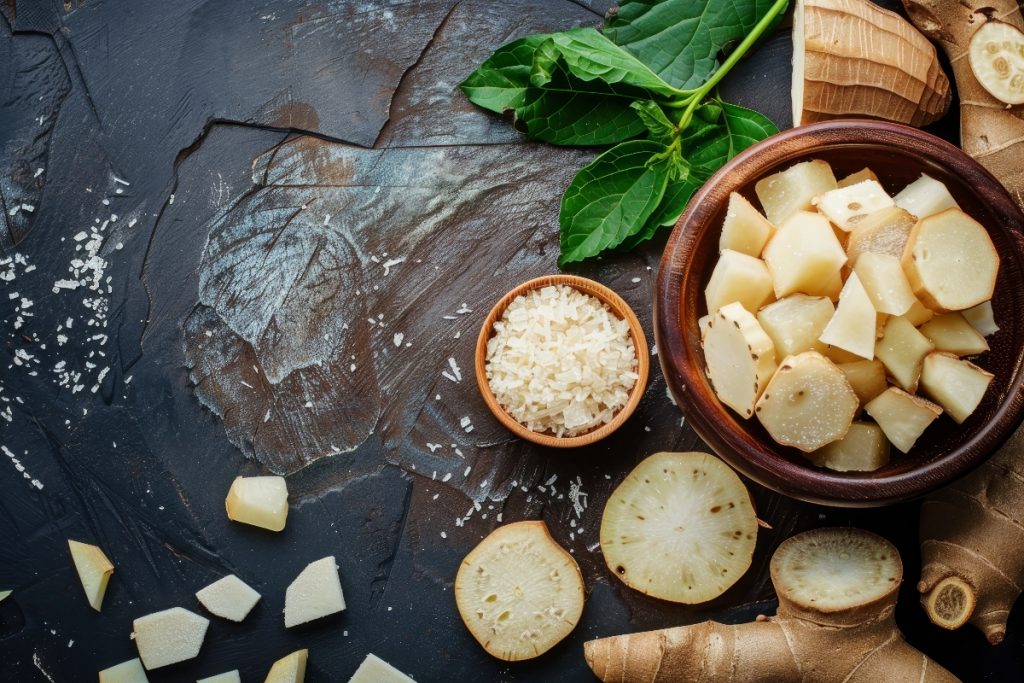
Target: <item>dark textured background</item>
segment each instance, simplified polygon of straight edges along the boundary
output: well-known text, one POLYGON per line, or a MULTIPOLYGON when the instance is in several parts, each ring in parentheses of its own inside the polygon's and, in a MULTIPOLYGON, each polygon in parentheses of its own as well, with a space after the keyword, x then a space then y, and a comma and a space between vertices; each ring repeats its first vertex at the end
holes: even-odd
MULTIPOLYGON (((522 279, 556 270, 558 199, 570 177, 593 152, 527 144, 507 123, 471 107, 455 87, 495 47, 519 35, 598 23, 609 2, 456 0, 393 2, 0 0, 0 300, 0 587, 16 590, 0 607, 0 681, 95 681, 95 671, 137 655, 129 636, 133 617, 178 605, 203 613, 192 593, 231 571, 262 593, 262 601, 242 625, 214 618, 198 659, 151 673, 151 681, 184 681, 238 667, 245 681, 261 680, 273 660, 301 646, 310 648, 309 681, 346 680, 369 650, 423 681, 590 681, 580 646, 588 638, 710 619, 741 621, 774 609, 766 562, 780 541, 802 528, 851 523, 879 531, 901 547, 908 579, 897 618, 912 642, 967 681, 1024 680, 1024 609, 1015 611, 1005 644, 990 648, 974 629, 948 634, 928 625, 915 601, 917 504, 849 513, 796 503, 752 485, 764 529, 752 570, 719 600, 695 608, 660 603, 627 590, 606 571, 596 546, 600 514, 609 491, 634 464, 652 451, 703 447, 668 399, 658 370, 636 415, 616 436, 580 452, 548 452, 514 440, 486 413, 472 378, 472 348, 479 323, 494 300, 522 279), (461 626, 450 591, 460 558, 500 521, 541 518, 580 562, 589 592, 582 622, 566 641, 536 661, 508 666, 488 657, 461 626), (349 610, 319 623, 286 631, 280 614, 286 585, 309 562, 331 553, 337 557, 349 610), (286 531, 278 535, 226 521, 222 498, 236 474, 287 473, 293 502, 286 531), (66 550, 67 537, 100 544, 117 567, 100 615, 88 608, 66 550), (96 278, 90 286, 54 289, 54 282, 71 277, 76 258, 96 278), (567 494, 578 477, 588 506, 577 516, 567 494), (445 379, 449 356, 463 369, 461 382, 445 379)), ((724 94, 788 125, 789 37, 781 32, 728 80, 724 94)), ((577 269, 622 293, 650 330, 650 296, 663 238, 640 251, 577 269)))

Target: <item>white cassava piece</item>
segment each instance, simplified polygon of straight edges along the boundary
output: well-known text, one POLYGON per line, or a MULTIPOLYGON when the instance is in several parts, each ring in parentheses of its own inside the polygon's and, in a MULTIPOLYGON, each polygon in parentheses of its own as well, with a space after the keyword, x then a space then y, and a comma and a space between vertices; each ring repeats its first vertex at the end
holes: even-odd
POLYGON ((98 675, 99 683, 148 683, 148 678, 144 668, 139 658, 135 658, 100 671, 98 675))
POLYGON ((235 575, 229 575, 205 587, 196 593, 196 597, 207 610, 217 616, 237 622, 242 622, 261 597, 259 593, 245 583, 235 575))
POLYGON ((133 623, 133 636, 143 665, 149 670, 191 659, 197 656, 203 643, 209 620, 181 607, 175 607, 135 619, 133 623))
POLYGON ((413 679, 370 652, 347 683, 416 683, 413 679))
POLYGON ((266 678, 264 683, 304 683, 308 657, 308 649, 303 649, 294 652, 274 662, 266 678))
POLYGON ((328 556, 309 564, 287 588, 284 614, 285 624, 288 628, 343 611, 346 608, 336 562, 334 556, 328 556))

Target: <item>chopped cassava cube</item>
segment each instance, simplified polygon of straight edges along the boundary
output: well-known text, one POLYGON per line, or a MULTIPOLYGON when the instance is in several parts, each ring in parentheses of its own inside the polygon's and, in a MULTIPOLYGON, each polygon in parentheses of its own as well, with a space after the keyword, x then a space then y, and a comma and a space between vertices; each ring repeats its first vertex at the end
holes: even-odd
POLYGON ((934 317, 934 313, 918 300, 915 299, 915 303, 911 307, 903 316, 914 325, 918 327, 934 317))
POLYGON ((917 300, 903 271, 899 258, 892 255, 869 252, 861 255, 854 268, 877 312, 898 316, 904 315, 917 300))
POLYGON ((705 290, 705 297, 708 314, 713 313, 729 303, 739 302, 750 312, 755 312, 771 298, 773 293, 772 278, 764 261, 736 251, 726 250, 721 253, 705 290))
POLYGON ((307 565, 287 588, 284 612, 285 626, 288 628, 343 611, 346 607, 339 576, 335 556, 328 556, 307 565))
POLYGON ((871 213, 893 206, 894 202, 876 180, 865 180, 856 184, 826 192, 815 198, 814 202, 819 210, 837 227, 848 232, 871 213))
POLYGON ((942 407, 958 423, 964 422, 974 411, 980 403, 994 375, 968 361, 960 359, 951 354, 936 352, 931 354, 925 359, 921 382, 923 390, 942 407))
POLYGON ((961 356, 971 356, 989 351, 989 345, 983 336, 959 313, 948 313, 935 316, 920 327, 920 331, 932 341, 936 350, 948 352, 961 356))
POLYGON ((911 392, 915 390, 920 376, 922 364, 925 356, 933 350, 934 345, 905 318, 900 316, 892 316, 887 320, 882 336, 876 344, 875 354, 882 362, 896 383, 902 388, 911 392))
POLYGON ((720 251, 731 250, 746 254, 753 257, 759 257, 765 245, 775 230, 774 226, 745 198, 734 191, 730 197, 720 239, 720 251))
POLYGON ((812 209, 812 199, 821 193, 836 189, 837 183, 832 170, 828 163, 822 160, 814 160, 799 163, 783 171, 764 178, 756 183, 755 190, 769 221, 776 226, 798 211, 812 209))
POLYGON ((841 271, 835 273, 827 280, 823 284, 818 291, 814 291, 813 294, 828 297, 832 302, 837 302, 841 293, 844 284, 843 275, 841 271))
POLYGON ((181 607, 175 607, 135 619, 133 623, 133 636, 143 665, 149 670, 195 658, 201 649, 209 623, 209 620, 181 607))
POLYGON ((913 227, 916 223, 916 218, 905 210, 895 207, 888 207, 870 214, 858 223, 850 233, 846 248, 850 266, 855 266, 862 253, 882 253, 901 258, 913 227))
POLYGON ((222 578, 208 585, 196 593, 196 597, 205 608, 217 616, 237 622, 241 622, 260 599, 260 594, 236 576, 232 574, 222 578))
POLYGON ((876 424, 868 422, 853 422, 847 434, 841 439, 831 443, 808 455, 815 465, 841 472, 854 471, 873 471, 887 464, 889 460, 889 443, 883 431, 876 424))
POLYGON ((761 327, 756 318, 737 302, 721 308, 713 317, 710 328, 704 338, 703 345, 708 377, 718 398, 745 418, 752 417, 755 403, 776 369, 775 352, 771 339, 761 327))
POLYGON ((241 678, 238 669, 197 680, 197 683, 241 683, 241 678))
POLYGON ((308 657, 308 649, 303 649, 294 652, 274 662, 263 683, 304 683, 308 657))
POLYGON ((834 313, 835 307, 827 297, 813 297, 802 294, 791 294, 764 307, 757 314, 758 322, 772 340, 777 358, 793 355, 809 350, 824 352, 826 346, 818 340, 822 332, 834 313))
POLYGON ((403 673, 399 670, 370 652, 347 683, 415 683, 413 679, 403 673))
POLYGON ((942 414, 942 408, 924 399, 906 392, 896 387, 891 387, 865 406, 865 410, 877 423, 891 443, 903 453, 907 453, 929 425, 942 414))
POLYGON ((957 311, 973 307, 992 298, 1000 259, 988 232, 982 225, 960 210, 953 208, 921 219, 914 227, 902 259, 904 269, 917 297, 929 308, 937 312, 957 311))
POLYGON ((857 274, 853 272, 847 280, 840 295, 836 311, 820 337, 822 342, 842 349, 868 360, 873 359, 875 350, 877 313, 857 274))
POLYGON ((232 483, 225 501, 228 519, 275 531, 281 531, 285 527, 288 510, 288 493, 285 479, 280 476, 257 476, 253 477, 237 477, 232 483))
POLYGON ((832 284, 846 260, 846 255, 827 220, 819 214, 799 211, 781 224, 766 246, 763 255, 773 281, 775 293, 778 298, 797 292, 813 295, 824 294, 822 290, 832 284))
POLYGON ((842 364, 855 362, 865 360, 864 358, 838 347, 827 345, 823 355, 836 364, 842 364))
POLYGON ((919 179, 909 184, 894 197, 895 204, 920 219, 943 211, 952 208, 960 208, 957 203, 943 183, 923 173, 919 179))
POLYGON ((759 420, 775 441, 783 445, 795 447, 805 452, 811 452, 843 437, 846 433, 859 407, 859 400, 843 372, 829 360, 817 352, 809 351, 785 359, 757 402, 755 410, 759 420))
POLYGON ((98 675, 99 683, 148 683, 148 678, 144 668, 139 658, 135 658, 100 671, 98 675))
POLYGON ((888 388, 885 367, 880 360, 859 360, 838 364, 839 369, 843 372, 859 399, 862 407, 888 388))
POLYGON ((73 562, 89 603, 96 611, 100 611, 102 603, 109 580, 115 568, 102 550, 97 546, 68 539, 68 543, 73 562))
POLYGON ((987 301, 961 312, 964 317, 980 334, 986 337, 993 335, 1000 329, 996 323, 994 317, 994 313, 991 301, 987 301))
POLYGON ((838 187, 841 188, 850 186, 866 180, 871 180, 878 181, 879 179, 877 175, 869 168, 866 167, 843 178, 838 181, 838 187))

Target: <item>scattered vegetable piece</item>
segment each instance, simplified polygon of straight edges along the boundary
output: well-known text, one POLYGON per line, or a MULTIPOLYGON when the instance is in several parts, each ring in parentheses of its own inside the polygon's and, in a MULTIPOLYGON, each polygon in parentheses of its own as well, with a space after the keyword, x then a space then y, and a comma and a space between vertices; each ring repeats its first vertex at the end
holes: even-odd
POLYGON ((288 494, 285 478, 278 476, 257 476, 255 477, 238 477, 233 481, 225 501, 228 518, 235 521, 275 531, 282 531, 285 527, 288 511, 288 494))
POLYGON ((898 316, 890 316, 885 323, 882 336, 876 343, 876 355, 898 386, 907 391, 912 392, 916 390, 925 356, 934 349, 933 343, 919 331, 905 318, 898 316))
POLYGON ((197 683, 241 683, 240 674, 238 670, 233 670, 231 671, 219 674, 198 680, 197 683))
POLYGON ((0 591, 0 602, 1 602, 12 594, 13 590, 2 590, 4 591, 0 591))
POLYGON ((925 359, 921 381, 925 393, 938 403, 958 423, 963 423, 974 411, 980 403, 994 376, 976 365, 951 354, 937 352, 931 354, 925 359))
POLYGON ((850 232, 861 221, 875 211, 894 206, 894 202, 877 180, 868 179, 846 187, 833 189, 815 197, 813 203, 822 214, 834 225, 845 232, 850 232))
POLYGON ((784 170, 761 179, 755 184, 755 191, 769 221, 777 227, 799 211, 810 211, 813 207, 813 200, 818 195, 838 187, 831 165, 822 160, 812 160, 796 164, 784 170))
POLYGON ((866 405, 865 410, 878 424, 892 444, 902 452, 907 454, 924 430, 943 412, 940 407, 924 399, 908 393, 896 387, 891 387, 866 405))
POLYGON ((765 247, 763 257, 771 275, 776 296, 780 298, 793 293, 802 293, 810 295, 826 295, 832 278, 838 278, 840 270, 847 259, 844 251, 827 220, 819 214, 800 210, 779 224, 777 231, 765 247))
POLYGON ((899 258, 893 255, 868 252, 861 255, 855 265, 854 270, 869 296, 877 312, 897 316, 905 315, 917 300, 903 271, 899 258))
POLYGON ((835 307, 828 297, 813 297, 798 293, 787 296, 763 307, 757 313, 757 319, 761 326, 771 339, 778 357, 784 357, 810 350, 825 352, 826 345, 818 340, 835 311, 835 307))
POLYGON ((965 310, 961 312, 964 317, 979 333, 985 337, 993 335, 1000 329, 996 323, 994 317, 994 313, 991 301, 986 301, 974 307, 965 310))
POLYGON ((243 621, 248 614, 260 599, 260 594, 236 576, 232 574, 224 577, 198 591, 196 596, 200 603, 209 611, 215 615, 232 621, 239 622, 243 621))
POLYGON ((776 370, 775 351, 771 340, 761 327, 756 318, 739 303, 734 302, 718 310, 709 323, 709 328, 704 336, 703 345, 708 377, 719 399, 744 417, 749 419, 753 414, 755 403, 776 370))
POLYGON ((100 671, 98 675, 99 683, 148 683, 148 678, 145 670, 139 658, 134 658, 100 671))
POLYGON ((845 436, 808 455, 811 460, 818 466, 841 472, 854 471, 873 471, 889 463, 890 446, 885 434, 877 424, 866 422, 853 422, 845 436))
POLYGON ((765 245, 775 231, 775 227, 742 195, 732 192, 730 196, 720 239, 720 251, 731 250, 740 252, 756 258, 760 256, 765 245))
POLYGON ((920 178, 908 185, 893 198, 896 206, 910 213, 917 219, 924 218, 952 208, 959 209, 959 205, 948 190, 945 184, 923 173, 920 178))
POLYGON ((874 358, 876 334, 877 313, 858 275, 855 271, 846 281, 843 287, 835 313, 822 333, 819 340, 831 346, 840 348, 862 358, 870 360, 874 358))
POLYGON ((857 395, 862 407, 888 388, 885 366, 880 360, 861 360, 836 365, 845 375, 852 388, 857 395))
POLYGON ((329 556, 308 564, 287 588, 284 613, 285 625, 288 628, 343 611, 346 607, 335 557, 329 556))
POLYGON ((849 235, 847 246, 848 266, 855 267, 862 253, 888 254, 897 258, 902 258, 905 247, 917 218, 905 210, 897 207, 888 207, 867 216, 856 225, 849 235))
POLYGON ((966 319, 964 315, 955 312, 935 316, 921 326, 919 331, 932 341, 936 350, 952 353, 958 356, 971 356, 980 354, 989 350, 988 342, 966 319))
POLYGON ((370 652, 350 679, 348 683, 416 683, 411 678, 375 655, 370 652))
POLYGON ((773 297, 772 277, 764 261, 740 252, 727 249, 722 251, 705 290, 706 309, 712 313, 725 305, 734 302, 739 302, 749 311, 754 313, 773 297))
POLYGON ((309 650, 303 649, 294 652, 274 662, 266 678, 264 683, 304 683, 309 650))
POLYGON ((176 607, 149 614, 134 620, 132 637, 135 641, 142 662, 146 669, 150 670, 194 658, 199 654, 209 624, 209 620, 181 607, 176 607))
POLYGON ((68 544, 75 567, 89 603, 96 611, 100 611, 102 603, 109 580, 114 570, 114 566, 99 547, 69 539, 68 544))

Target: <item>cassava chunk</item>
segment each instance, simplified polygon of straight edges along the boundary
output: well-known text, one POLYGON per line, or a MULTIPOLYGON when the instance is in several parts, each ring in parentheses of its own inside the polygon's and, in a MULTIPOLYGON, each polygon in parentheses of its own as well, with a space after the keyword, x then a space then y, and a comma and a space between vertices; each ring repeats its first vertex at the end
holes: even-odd
POLYGON ((102 550, 97 546, 69 539, 68 543, 73 562, 90 606, 97 611, 101 610, 102 603, 109 580, 114 571, 114 567, 102 550))
POLYGON ((1024 104, 1024 34, 1017 27, 998 20, 988 20, 971 37, 968 50, 969 62, 974 75, 985 90, 998 100, 1009 105, 1024 104))
POLYGON ((930 320, 934 317, 935 313, 923 305, 919 300, 915 300, 915 302, 907 312, 903 316, 914 325, 918 327, 930 320))
POLYGON ((761 327, 756 318, 739 303, 734 303, 721 308, 714 316, 710 327, 703 340, 703 345, 708 377, 719 399, 746 419, 752 416, 755 402, 775 371, 776 366, 774 346, 770 338, 761 327))
POLYGON ((236 669, 197 680, 196 683, 241 683, 241 679, 239 671, 236 669))
POLYGON ((866 360, 860 356, 835 346, 826 346, 823 355, 834 363, 839 364, 851 363, 866 360))
POLYGON ((843 437, 846 433, 859 407, 859 399, 842 371, 833 363, 817 352, 810 351, 785 358, 758 401, 755 410, 759 420, 775 441, 783 445, 795 447, 805 452, 811 452, 843 437))
POLYGON ((925 359, 921 380, 922 387, 926 394, 934 400, 958 423, 964 422, 974 411, 980 403, 994 375, 966 360, 962 360, 951 354, 936 352, 931 354, 925 359))
POLYGON ((897 207, 888 207, 870 214, 858 223, 850 233, 846 248, 849 266, 855 266, 862 253, 876 253, 887 254, 901 258, 913 227, 916 223, 916 217, 905 210, 897 207))
POLYGON ((915 391, 925 356, 934 349, 934 345, 905 318, 898 316, 892 316, 887 320, 882 336, 877 342, 875 352, 897 385, 908 391, 915 391))
POLYGON ((908 393, 896 387, 891 387, 865 406, 865 410, 876 422, 885 433, 890 442, 903 453, 907 453, 924 431, 942 412, 941 407, 921 398, 908 393))
POLYGON ((143 616, 134 620, 132 637, 134 638, 141 660, 146 669, 150 670, 194 658, 199 654, 210 621, 181 607, 176 607, 143 616))
POLYGON ((837 188, 837 183, 830 165, 821 159, 798 163, 782 171, 766 177, 756 183, 755 191, 769 221, 776 226, 798 211, 811 209, 814 196, 837 188))
POLYGON ((826 216, 833 224, 842 230, 849 232, 861 221, 872 213, 894 205, 893 200, 876 180, 869 179, 849 186, 828 191, 815 198, 814 202, 820 212, 826 216))
POLYGON ((843 372, 859 399, 862 407, 888 388, 885 367, 880 360, 860 360, 839 364, 837 366, 843 372))
POLYGON ((370 652, 347 683, 416 683, 412 679, 393 666, 370 652))
POLYGON ((329 556, 309 563, 289 585, 286 590, 284 617, 286 629, 343 611, 346 607, 335 557, 329 556))
POLYGON ((135 658, 99 671, 98 675, 99 683, 148 683, 148 678, 144 668, 139 658, 135 658))
POLYGON ((824 351, 826 347, 818 339, 834 313, 835 307, 827 297, 813 297, 802 294, 792 294, 763 307, 757 314, 757 320, 773 342, 777 358, 800 353, 807 350, 824 351))
POLYGON ((705 297, 708 313, 713 313, 729 303, 740 302, 748 311, 755 312, 771 298, 773 293, 772 278, 763 260, 735 251, 725 250, 720 255, 705 290, 705 297))
POLYGON ((865 359, 871 360, 874 356, 876 333, 877 313, 857 274, 853 272, 847 280, 840 295, 836 312, 820 336, 821 341, 832 346, 838 347, 865 359))
POLYGON ((846 255, 827 220, 821 214, 799 211, 780 224, 774 236, 770 239, 763 252, 764 260, 772 277, 775 293, 778 298, 797 292, 813 295, 826 294, 823 290, 831 285, 846 260, 846 255))
POLYGON ((208 585, 197 592, 196 596, 200 603, 209 611, 217 616, 237 622, 242 622, 261 597, 259 593, 235 575, 231 574, 208 585))
POLYGON ((958 204, 943 183, 923 173, 920 178, 908 185, 894 197, 896 206, 907 211, 918 219, 924 218, 951 208, 960 208, 958 204))
POLYGON ((713 456, 703 453, 657 453, 642 461, 612 493, 604 510, 600 533, 602 552, 610 571, 629 586, 653 597, 688 604, 701 603, 720 596, 749 569, 756 540, 757 520, 747 489, 732 469, 713 456))
POLYGON ((986 337, 993 335, 1000 330, 995 321, 994 313, 991 301, 987 301, 961 312, 969 324, 982 335, 986 337))
POLYGON ((986 228, 959 209, 948 209, 919 221, 912 232, 902 259, 904 269, 916 295, 927 306, 937 312, 948 312, 970 308, 992 298, 1000 259, 986 228))
POLYGON ((838 187, 841 188, 851 186, 866 180, 871 180, 878 181, 879 179, 877 175, 869 168, 865 167, 859 171, 846 176, 838 181, 838 187))
POLYGON ((239 476, 233 481, 225 501, 227 516, 231 520, 275 531, 281 531, 285 527, 288 510, 288 493, 285 479, 280 476, 266 476, 244 477, 239 476))
POLYGON ((743 253, 753 257, 759 257, 765 245, 775 230, 774 226, 745 198, 734 191, 730 197, 720 239, 720 251, 731 250, 743 253))
POLYGON ((274 662, 263 683, 304 683, 306 669, 308 661, 308 649, 304 649, 293 652, 274 662))
POLYGON ((581 615, 584 602, 584 587, 580 570, 571 556, 555 542, 542 521, 522 521, 498 527, 464 558, 457 573, 454 589, 457 607, 464 623, 473 636, 490 655, 505 661, 518 661, 538 657, 559 642, 573 630, 581 615))
POLYGON ((899 258, 893 255, 868 252, 861 255, 854 267, 854 271, 860 279, 876 310, 881 313, 899 316, 905 314, 917 300, 903 271, 899 258))
POLYGON ((809 455, 815 465, 840 472, 855 471, 873 471, 887 464, 889 460, 889 443, 884 433, 876 424, 868 422, 854 422, 845 436, 841 439, 831 443, 809 455))
POLYGON ((989 345, 983 336, 959 313, 949 313, 936 316, 921 326, 920 331, 932 341, 936 350, 948 352, 961 356, 968 356, 980 354, 989 350, 989 345))

